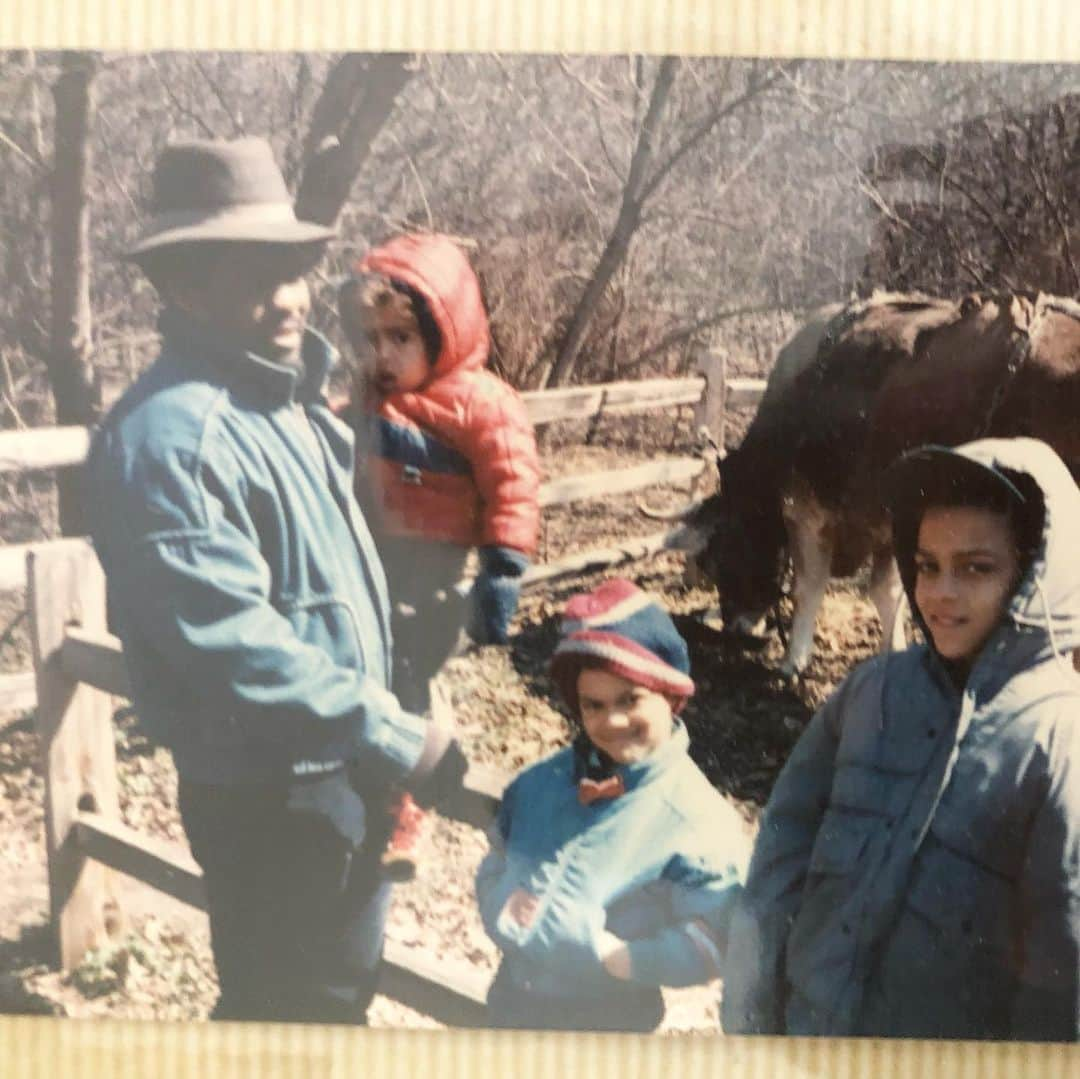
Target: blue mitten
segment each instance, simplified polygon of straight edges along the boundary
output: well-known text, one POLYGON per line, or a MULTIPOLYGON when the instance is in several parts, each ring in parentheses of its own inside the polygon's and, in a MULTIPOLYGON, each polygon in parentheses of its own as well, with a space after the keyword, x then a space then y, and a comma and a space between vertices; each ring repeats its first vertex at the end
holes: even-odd
POLYGON ((517 608, 522 575, 530 564, 529 558, 521 552, 511 548, 487 545, 478 550, 480 570, 472 589, 472 606, 467 631, 470 637, 479 644, 503 644, 507 642, 509 624, 517 608))

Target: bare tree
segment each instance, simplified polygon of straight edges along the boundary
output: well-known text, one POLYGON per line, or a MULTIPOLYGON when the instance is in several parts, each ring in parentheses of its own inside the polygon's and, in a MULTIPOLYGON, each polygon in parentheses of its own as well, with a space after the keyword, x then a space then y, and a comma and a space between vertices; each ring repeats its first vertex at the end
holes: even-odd
POLYGON ((413 75, 408 54, 383 53, 374 55, 345 54, 330 72, 313 111, 303 150, 304 169, 296 200, 297 214, 306 219, 331 225, 337 219, 376 137, 390 116, 398 95, 413 75))
POLYGON ((587 329, 599 301, 617 269, 625 258, 631 242, 642 221, 646 203, 663 185, 669 176, 721 122, 772 85, 796 65, 772 70, 764 75, 752 74, 743 92, 714 103, 700 119, 677 131, 674 143, 662 154, 659 147, 660 133, 671 90, 679 70, 680 60, 667 56, 660 62, 623 186, 619 211, 603 251, 570 318, 547 380, 550 384, 565 385, 572 378, 587 329))

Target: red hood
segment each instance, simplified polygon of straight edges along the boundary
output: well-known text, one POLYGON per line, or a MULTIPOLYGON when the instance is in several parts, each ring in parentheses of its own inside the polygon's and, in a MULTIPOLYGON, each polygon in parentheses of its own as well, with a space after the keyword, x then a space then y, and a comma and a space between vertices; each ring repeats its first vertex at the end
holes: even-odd
POLYGON ((485 366, 489 352, 489 326, 476 276, 468 260, 460 248, 447 237, 435 234, 408 234, 396 238, 368 253, 354 268, 362 273, 376 273, 397 279, 413 288, 426 300, 442 336, 442 347, 434 368, 434 377, 441 377, 456 369, 477 369, 485 366))

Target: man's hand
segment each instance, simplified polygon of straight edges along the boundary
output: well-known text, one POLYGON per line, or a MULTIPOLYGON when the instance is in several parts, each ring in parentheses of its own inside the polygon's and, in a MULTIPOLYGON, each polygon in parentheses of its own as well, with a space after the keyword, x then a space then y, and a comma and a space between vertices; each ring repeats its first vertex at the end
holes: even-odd
POLYGON ((469 766, 468 761, 457 742, 452 740, 441 758, 430 773, 411 787, 411 792, 415 801, 425 809, 436 809, 451 817, 457 816, 453 808, 464 790, 463 781, 469 766))
POLYGON ((429 683, 430 705, 430 722, 445 737, 447 744, 445 750, 428 775, 411 785, 411 792, 416 802, 423 807, 443 810, 447 816, 455 817, 454 806, 462 794, 464 777, 470 765, 457 740, 457 732, 452 705, 449 696, 436 678, 429 683))
POLYGON ((452 737, 456 738, 456 721, 452 703, 449 695, 439 678, 435 677, 429 681, 428 686, 430 717, 432 722, 448 729, 453 732, 452 737))

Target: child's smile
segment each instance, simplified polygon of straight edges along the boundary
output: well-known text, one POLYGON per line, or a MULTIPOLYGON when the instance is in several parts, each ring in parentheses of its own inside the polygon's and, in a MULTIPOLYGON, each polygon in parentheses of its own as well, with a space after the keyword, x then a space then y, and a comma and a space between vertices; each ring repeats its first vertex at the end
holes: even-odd
POLYGON ((645 759, 659 746, 670 738, 673 719, 671 704, 665 696, 602 669, 584 669, 578 675, 578 693, 580 716, 586 734, 592 743, 618 764, 634 763, 645 759))

